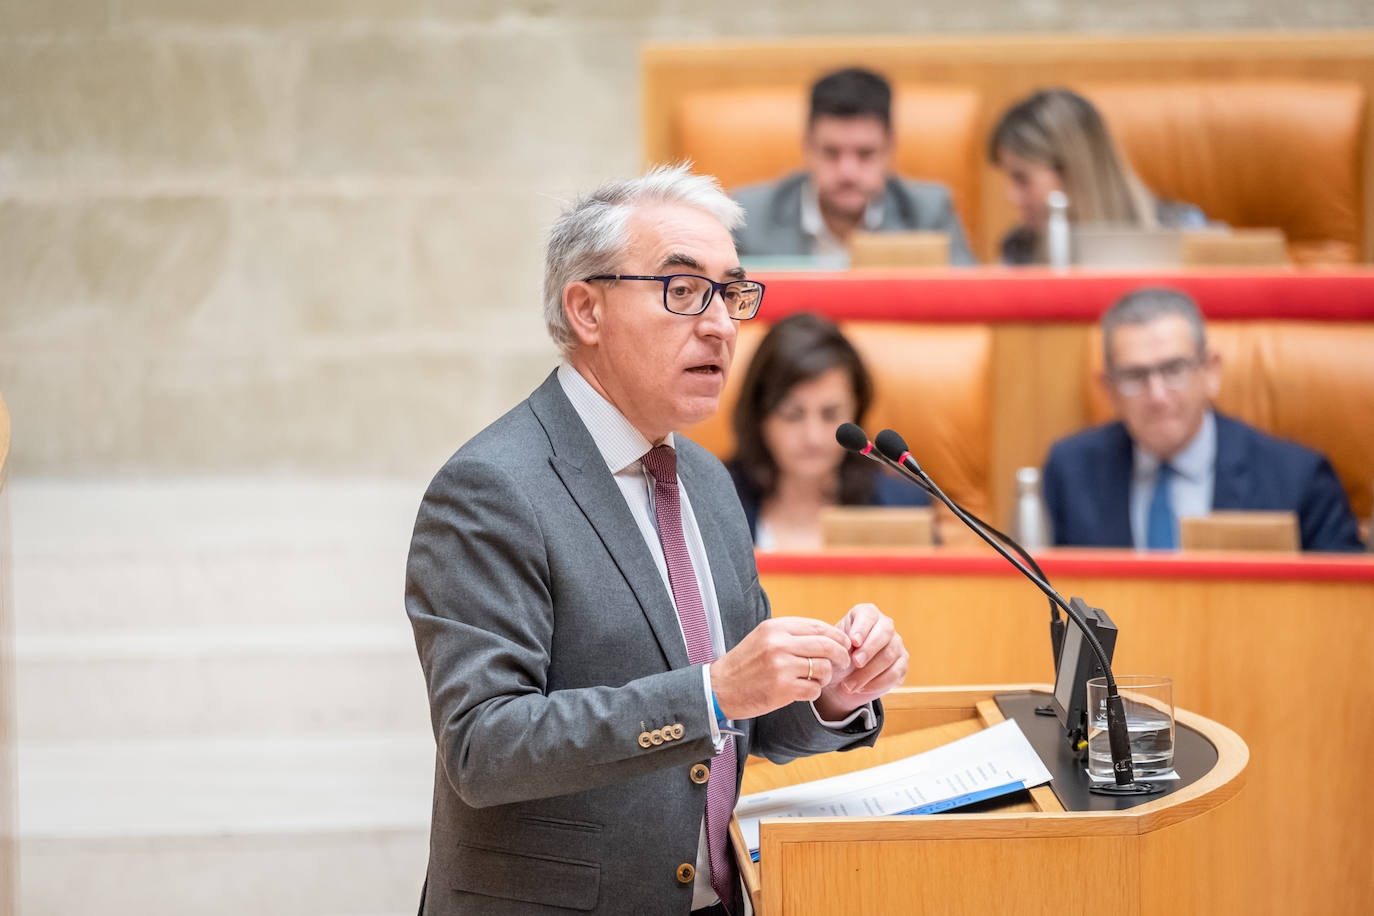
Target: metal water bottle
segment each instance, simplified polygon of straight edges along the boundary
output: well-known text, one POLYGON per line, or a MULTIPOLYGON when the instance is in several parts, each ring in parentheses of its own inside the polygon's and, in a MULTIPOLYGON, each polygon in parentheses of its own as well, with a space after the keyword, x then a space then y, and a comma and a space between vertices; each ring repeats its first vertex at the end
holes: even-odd
POLYGON ((1013 535, 1027 551, 1041 550, 1049 545, 1050 537, 1047 516, 1041 496, 1039 468, 1028 466, 1019 469, 1016 473, 1016 487, 1017 491, 1013 535))

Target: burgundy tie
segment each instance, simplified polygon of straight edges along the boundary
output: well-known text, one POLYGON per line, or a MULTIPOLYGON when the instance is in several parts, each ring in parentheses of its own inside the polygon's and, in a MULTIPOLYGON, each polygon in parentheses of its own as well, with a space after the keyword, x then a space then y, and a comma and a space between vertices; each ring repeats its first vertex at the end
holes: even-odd
MULTIPOLYGON (((716 658, 696 577, 684 539, 676 471, 676 454, 670 446, 660 445, 650 450, 642 459, 642 464, 655 479, 654 502, 660 539, 666 561, 672 593, 686 641, 690 664, 710 664, 716 658)), ((726 736, 722 750, 711 760, 711 774, 707 785, 706 830, 711 872, 711 885, 728 911, 732 907, 736 868, 730 852, 728 831, 733 808, 736 783, 736 762, 732 736, 726 736)))

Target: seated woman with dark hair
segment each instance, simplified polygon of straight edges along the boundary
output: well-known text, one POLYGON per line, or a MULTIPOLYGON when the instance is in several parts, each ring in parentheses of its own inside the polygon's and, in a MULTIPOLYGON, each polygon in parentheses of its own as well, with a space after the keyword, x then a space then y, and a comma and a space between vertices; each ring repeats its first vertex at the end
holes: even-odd
POLYGON ((1014 105, 1004 114, 991 133, 987 150, 990 163, 1007 175, 1009 200, 1018 208, 1022 222, 1007 233, 1001 243, 1001 260, 1009 265, 1048 263, 1046 233, 1049 217, 1048 197, 1051 191, 1061 191, 1067 197, 1069 224, 1088 223, 1138 226, 1142 228, 1204 228, 1209 221, 1197 206, 1158 198, 1141 182, 1114 142, 1103 118, 1090 101, 1069 89, 1058 88, 1038 91, 1014 105))
POLYGON ((820 509, 832 505, 926 505, 929 497, 907 482, 886 475, 870 460, 843 450, 835 440, 835 429, 844 422, 860 422, 873 398, 872 381, 857 351, 832 322, 813 314, 797 314, 779 321, 767 333, 749 365, 732 418, 738 451, 728 464, 757 547, 764 550, 814 549, 821 546, 820 509))

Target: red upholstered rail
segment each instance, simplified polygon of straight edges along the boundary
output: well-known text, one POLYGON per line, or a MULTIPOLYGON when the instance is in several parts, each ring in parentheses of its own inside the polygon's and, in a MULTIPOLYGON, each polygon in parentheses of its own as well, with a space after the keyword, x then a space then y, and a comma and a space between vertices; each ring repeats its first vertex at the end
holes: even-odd
POLYGON ((1374 270, 1356 269, 1334 272, 1300 272, 1287 269, 1129 273, 1081 272, 1057 274, 1047 270, 987 268, 974 270, 753 273, 768 285, 762 319, 771 322, 796 312, 814 311, 838 320, 949 322, 1094 322, 1118 296, 1143 285, 1167 285, 1191 294, 1209 319, 1280 319, 1340 321, 1374 321, 1374 270))
MULTIPOLYGON (((1048 576, 1153 579, 1211 579, 1312 582, 1374 582, 1374 557, 1255 554, 1212 554, 1152 555, 1123 550, 1060 550, 1037 553, 1036 558, 1048 576)), ((875 576, 966 575, 1020 575, 996 554, 934 549, 889 553, 830 551, 819 553, 758 553, 756 562, 761 575, 875 576)))

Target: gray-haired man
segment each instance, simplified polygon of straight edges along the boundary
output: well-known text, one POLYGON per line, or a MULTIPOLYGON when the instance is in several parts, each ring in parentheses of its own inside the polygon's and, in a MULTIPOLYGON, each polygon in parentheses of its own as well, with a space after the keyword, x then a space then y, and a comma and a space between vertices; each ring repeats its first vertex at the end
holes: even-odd
POLYGON ((737 321, 754 317, 764 288, 744 277, 730 235, 740 212, 712 179, 664 168, 633 181, 609 185, 572 205, 551 230, 546 269, 546 320, 566 359, 531 396, 462 447, 436 475, 419 510, 408 567, 406 601, 429 691, 437 754, 429 870, 421 913, 543 913, 561 909, 623 914, 741 911, 739 892, 725 834, 745 755, 752 751, 778 759, 872 743, 882 720, 877 699, 906 676, 907 654, 889 619, 870 604, 855 606, 834 626, 804 618, 773 618, 759 584, 747 527, 728 475, 714 457, 672 431, 714 412, 733 356, 737 321))
POLYGON ((1343 489, 1326 457, 1299 444, 1278 439, 1214 410, 1211 403, 1221 388, 1220 355, 1208 348, 1203 317, 1190 297, 1173 289, 1146 287, 1122 297, 1102 318, 1104 370, 1101 380, 1120 420, 1063 438, 1052 446, 1044 470, 1044 496, 1058 545, 1170 549, 1178 546, 1178 518, 1225 510, 1293 511, 1297 516, 1302 549, 1316 551, 1354 551, 1362 549, 1355 520, 1343 489))

